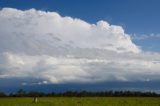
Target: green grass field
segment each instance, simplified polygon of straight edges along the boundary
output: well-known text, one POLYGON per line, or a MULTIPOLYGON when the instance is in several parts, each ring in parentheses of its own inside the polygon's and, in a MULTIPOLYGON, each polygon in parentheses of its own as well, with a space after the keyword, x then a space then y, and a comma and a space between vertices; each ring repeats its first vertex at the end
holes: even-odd
POLYGON ((77 97, 69 98, 61 97, 49 98, 45 97, 47 98, 42 97, 44 98, 38 98, 38 103, 32 103, 33 99, 34 98, 0 98, 0 106, 160 106, 160 98, 153 98, 145 97, 147 98, 141 97, 108 97, 89 97, 75 98, 77 97))

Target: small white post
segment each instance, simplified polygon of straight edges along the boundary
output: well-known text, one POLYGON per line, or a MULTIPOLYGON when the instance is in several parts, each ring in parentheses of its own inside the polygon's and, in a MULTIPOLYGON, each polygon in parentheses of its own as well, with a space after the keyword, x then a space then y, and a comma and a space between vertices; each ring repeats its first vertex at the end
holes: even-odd
POLYGON ((38 102, 37 96, 36 98, 35 96, 33 102, 36 103, 38 102))

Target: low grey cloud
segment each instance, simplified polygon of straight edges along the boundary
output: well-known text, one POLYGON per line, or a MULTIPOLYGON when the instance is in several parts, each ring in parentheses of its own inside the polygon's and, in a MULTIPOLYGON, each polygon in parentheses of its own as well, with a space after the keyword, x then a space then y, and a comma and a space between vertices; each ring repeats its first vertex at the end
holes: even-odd
POLYGON ((84 21, 80 19, 74 18, 68 16, 64 17, 55 12, 50 12, 40 11, 33 9, 23 11, 11 8, 3 8, 0 12, 0 75, 0 79, 13 79, 15 78, 20 80, 23 79, 23 83, 21 83, 26 85, 25 78, 28 83, 28 79, 32 79, 30 83, 44 84, 53 83, 91 83, 109 81, 141 81, 160 80, 159 76, 160 74, 160 54, 151 52, 145 52, 132 42, 130 35, 126 34, 124 30, 121 26, 111 25, 105 21, 99 21, 95 24, 91 24, 84 21), (38 80, 40 82, 34 82, 38 80))

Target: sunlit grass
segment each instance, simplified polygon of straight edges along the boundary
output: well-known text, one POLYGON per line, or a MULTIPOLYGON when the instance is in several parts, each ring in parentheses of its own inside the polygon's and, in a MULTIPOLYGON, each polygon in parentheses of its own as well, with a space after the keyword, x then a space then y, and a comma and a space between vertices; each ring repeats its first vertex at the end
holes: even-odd
POLYGON ((145 97, 147 98, 137 97, 86 97, 78 98, 74 97, 70 98, 64 97, 51 97, 53 98, 45 97, 41 98, 38 98, 38 103, 33 103, 33 98, 0 98, 0 106, 160 106, 160 98, 153 98, 145 97))

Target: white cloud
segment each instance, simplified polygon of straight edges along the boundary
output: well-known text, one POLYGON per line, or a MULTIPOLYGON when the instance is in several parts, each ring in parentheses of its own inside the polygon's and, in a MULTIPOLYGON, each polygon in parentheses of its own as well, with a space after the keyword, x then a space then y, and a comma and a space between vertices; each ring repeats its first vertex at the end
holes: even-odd
POLYGON ((153 39, 160 39, 160 34, 152 34, 154 33, 148 35, 144 34, 133 34, 131 37, 131 39, 136 40, 140 40, 151 39, 155 38, 153 39))
MULTIPOLYGON (((61 17, 58 13, 54 12, 50 12, 38 11, 33 9, 24 11, 10 8, 3 8, 0 12, 0 78, 7 79, 5 78, 34 79, 39 80, 38 84, 59 83, 69 83, 73 82, 78 83, 85 83, 92 82, 90 83, 105 81, 141 81, 156 80, 160 80, 159 76, 160 74, 159 70, 160 66, 160 53, 148 53, 144 52, 134 44, 131 40, 129 35, 125 33, 123 28, 121 26, 111 25, 108 22, 102 21, 97 22, 97 24, 91 24, 79 19, 75 19, 71 17, 61 17)), ((32 80, 31 83, 35 81, 32 80)), ((25 82, 22 84, 26 84, 25 82)))

